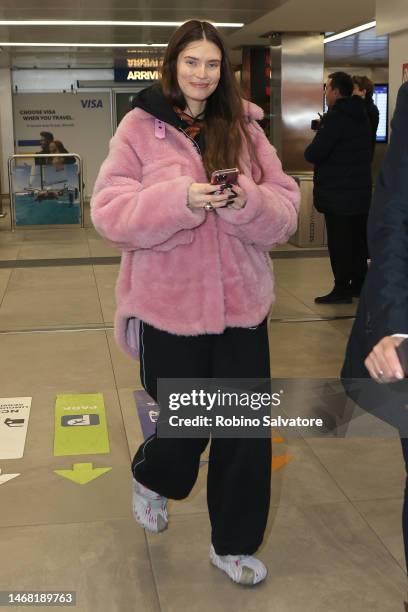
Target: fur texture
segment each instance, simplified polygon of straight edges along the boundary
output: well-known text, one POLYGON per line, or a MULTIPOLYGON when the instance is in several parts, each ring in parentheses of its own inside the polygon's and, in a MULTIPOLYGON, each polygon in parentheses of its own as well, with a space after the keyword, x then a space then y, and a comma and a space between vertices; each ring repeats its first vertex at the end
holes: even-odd
POLYGON ((273 282, 267 253, 276 243, 284 243, 296 229, 300 195, 295 181, 284 173, 275 151, 254 119, 262 118, 261 108, 246 102, 249 130, 264 171, 263 183, 256 185, 257 172, 250 159, 249 151, 245 150, 242 157, 239 184, 247 193, 247 205, 243 210, 221 209, 216 212, 193 211, 186 207, 189 187, 192 182, 208 182, 201 159, 192 142, 174 127, 165 124, 165 138, 155 136, 155 118, 141 109, 135 109, 126 115, 111 141, 109 154, 101 168, 96 182, 91 205, 92 220, 99 233, 122 249, 122 261, 116 288, 117 309, 115 319, 115 334, 120 347, 134 358, 138 358, 137 329, 129 330, 129 321, 142 320, 162 330, 181 335, 195 335, 207 333, 222 333, 226 327, 247 327, 259 324, 266 316, 273 300, 273 282))

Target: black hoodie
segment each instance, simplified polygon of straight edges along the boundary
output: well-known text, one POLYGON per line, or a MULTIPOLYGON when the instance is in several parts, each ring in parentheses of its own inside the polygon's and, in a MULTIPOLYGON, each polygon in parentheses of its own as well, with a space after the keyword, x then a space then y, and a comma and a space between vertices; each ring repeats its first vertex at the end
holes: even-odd
POLYGON ((371 170, 372 148, 372 131, 363 99, 357 96, 338 99, 333 106, 325 116, 321 126, 311 144, 305 150, 305 159, 314 165, 314 205, 320 212, 341 215, 353 215, 367 213, 371 202, 372 185, 371 170))
MULTIPOLYGON (((160 120, 176 128, 181 131, 187 128, 188 124, 179 117, 165 97, 160 84, 157 83, 139 92, 133 101, 132 108, 140 108, 160 120)), ((201 131, 194 140, 200 154, 203 155, 204 151, 204 141, 201 131)))

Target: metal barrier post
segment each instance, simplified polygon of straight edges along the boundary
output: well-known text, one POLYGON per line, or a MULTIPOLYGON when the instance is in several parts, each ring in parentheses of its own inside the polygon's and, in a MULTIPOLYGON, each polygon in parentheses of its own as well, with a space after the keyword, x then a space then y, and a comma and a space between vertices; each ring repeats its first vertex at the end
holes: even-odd
POLYGON ((325 247, 325 227, 324 216, 315 209, 313 201, 313 173, 297 173, 295 174, 290 174, 299 185, 301 194, 301 202, 298 219, 298 228, 294 235, 290 237, 289 242, 299 247, 325 247))
POLYGON ((14 225, 14 194, 12 189, 11 168, 12 161, 14 156, 10 156, 8 160, 8 172, 9 190, 10 212, 11 225, 11 229, 13 232, 15 228, 14 225))
POLYGON ((6 213, 3 210, 3 195, 5 195, 6 194, 2 194, 1 181, 0 182, 0 219, 6 217, 6 213))
POLYGON ((83 170, 83 162, 82 158, 78 155, 79 163, 79 179, 80 201, 80 205, 81 227, 83 230, 84 226, 84 191, 83 170))

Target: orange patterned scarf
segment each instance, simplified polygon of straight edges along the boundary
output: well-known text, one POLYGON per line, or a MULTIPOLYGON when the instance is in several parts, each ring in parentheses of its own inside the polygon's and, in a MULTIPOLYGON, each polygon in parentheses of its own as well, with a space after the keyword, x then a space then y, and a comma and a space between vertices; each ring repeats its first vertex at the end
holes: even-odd
MULTIPOLYGON (((183 111, 183 110, 176 106, 172 107, 176 113, 184 122, 188 124, 188 127, 184 130, 190 138, 195 139, 200 132, 203 126, 203 121, 192 117, 183 111)), ((197 117, 200 117, 204 114, 202 113, 197 117)))

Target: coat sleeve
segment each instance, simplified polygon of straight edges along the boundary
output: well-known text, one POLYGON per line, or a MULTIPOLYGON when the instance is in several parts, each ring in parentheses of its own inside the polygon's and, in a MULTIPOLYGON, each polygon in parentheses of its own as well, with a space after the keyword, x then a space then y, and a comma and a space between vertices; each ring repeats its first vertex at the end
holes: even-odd
POLYGON ((400 88, 395 112, 392 122, 392 137, 377 182, 376 189, 369 218, 369 246, 371 257, 370 273, 367 290, 370 325, 375 341, 379 341, 382 337, 396 333, 408 333, 408 83, 400 88))
POLYGON ((312 164, 318 164, 325 161, 329 156, 336 145, 341 135, 340 122, 339 124, 338 117, 339 113, 334 113, 334 117, 330 111, 326 116, 322 125, 318 130, 313 140, 305 151, 304 156, 307 161, 312 164))
POLYGON ((370 123, 372 130, 372 158, 374 157, 376 144, 377 132, 378 127, 379 123, 379 110, 376 105, 372 103, 370 112, 369 117, 370 123))
POLYGON ((124 250, 132 250, 156 247, 165 250, 192 240, 186 239, 186 234, 191 234, 191 230, 200 225, 205 220, 205 212, 200 210, 193 211, 186 207, 189 187, 195 180, 188 176, 179 176, 173 179, 159 182, 147 187, 142 186, 142 163, 128 136, 137 129, 136 120, 130 112, 122 121, 115 135, 111 140, 109 154, 103 163, 97 178, 91 203, 91 218, 97 231, 115 245, 124 250))
POLYGON ((396 200, 387 207, 381 227, 377 227, 375 242, 380 241, 370 267, 370 284, 368 288, 368 302, 369 322, 376 343, 385 336, 397 333, 408 333, 408 203, 396 200))
POLYGON ((260 126, 254 121, 251 125, 250 131, 264 175, 262 183, 258 184, 252 178, 242 174, 239 175, 238 184, 247 193, 247 204, 241 211, 230 208, 217 209, 217 213, 220 218, 220 226, 222 230, 241 239, 241 240, 255 245, 262 250, 268 251, 276 244, 287 242, 288 238, 296 231, 300 196, 299 188, 294 180, 283 172, 281 164, 275 150, 269 142, 260 126))

